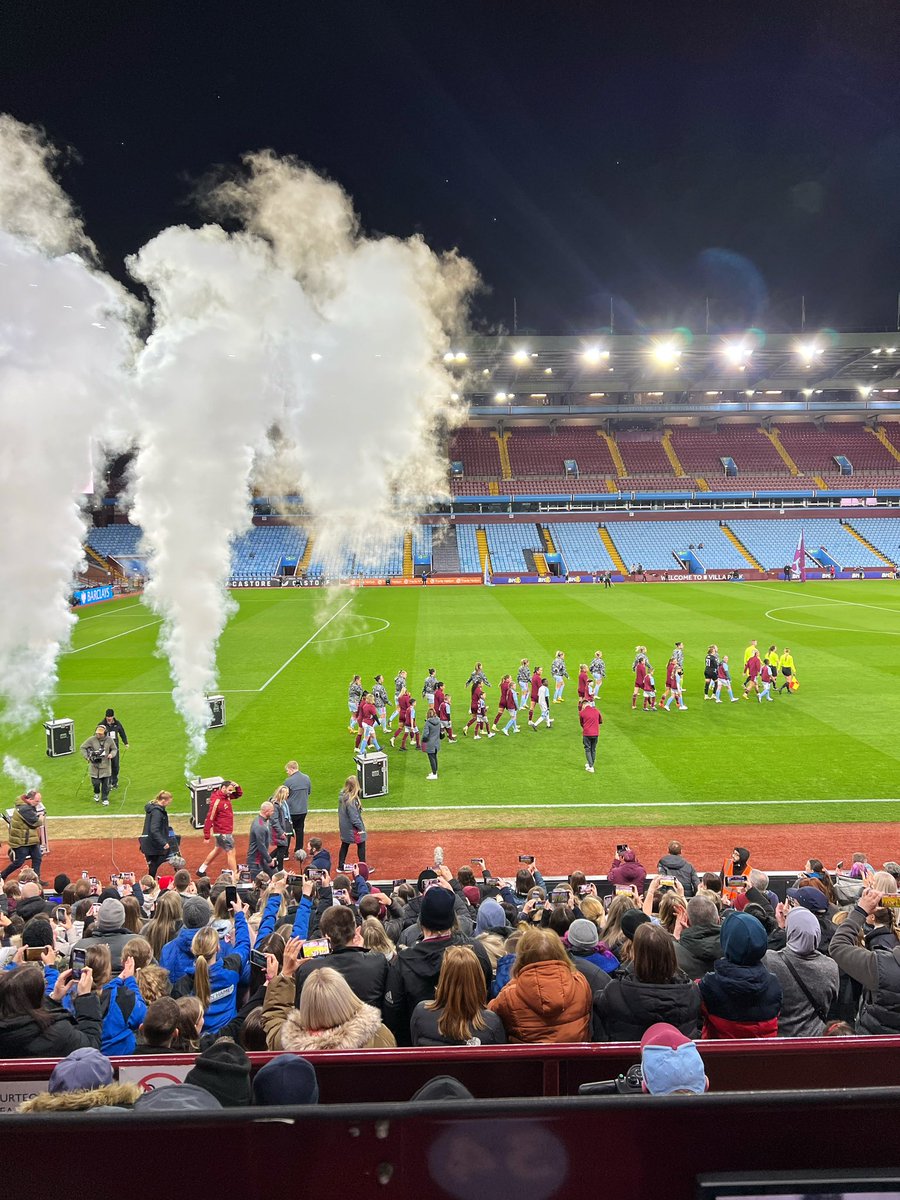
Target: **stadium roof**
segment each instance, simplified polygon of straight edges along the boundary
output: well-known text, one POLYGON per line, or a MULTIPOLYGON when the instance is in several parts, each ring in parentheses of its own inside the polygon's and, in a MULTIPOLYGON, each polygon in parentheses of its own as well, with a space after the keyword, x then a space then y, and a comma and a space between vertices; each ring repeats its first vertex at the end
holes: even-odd
POLYGON ((665 334, 574 336, 520 335, 461 339, 444 358, 458 376, 460 393, 473 407, 583 405, 590 401, 620 403, 626 394, 679 404, 699 402, 715 409, 720 402, 736 401, 744 409, 753 397, 777 411, 779 395, 786 401, 808 400, 858 402, 860 409, 900 408, 900 333, 838 333, 828 330, 799 334, 767 334, 757 329, 730 335, 694 335, 684 329, 665 334))

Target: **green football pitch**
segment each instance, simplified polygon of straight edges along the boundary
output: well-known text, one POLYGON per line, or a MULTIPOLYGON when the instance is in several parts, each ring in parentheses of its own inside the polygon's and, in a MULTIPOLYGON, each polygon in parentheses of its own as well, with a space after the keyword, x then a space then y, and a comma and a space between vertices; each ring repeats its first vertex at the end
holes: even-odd
MULTIPOLYGON (((592 826, 627 819, 630 825, 894 820, 900 761, 900 589, 888 581, 859 583, 739 583, 596 586, 453 587, 341 590, 243 590, 233 593, 240 609, 227 627, 219 649, 220 689, 227 699, 227 726, 211 732, 199 773, 235 778, 245 789, 239 809, 249 811, 267 798, 283 776, 282 765, 295 756, 314 780, 313 809, 334 811, 338 789, 353 765, 346 686, 357 671, 367 686, 382 671, 390 693, 397 669, 407 668, 412 694, 419 696, 427 668, 434 665, 453 699, 458 745, 442 744, 439 782, 426 782, 426 756, 389 750, 389 794, 367 804, 386 828, 393 812, 399 827, 428 830, 430 810, 459 811, 459 825, 592 826), (489 681, 489 719, 495 716, 499 678, 526 657, 546 670, 557 647, 565 650, 571 676, 551 729, 530 730, 524 713, 520 735, 473 742, 459 736, 469 707, 465 681, 476 658, 483 661, 489 681), (702 700, 702 660, 710 641, 729 655, 739 695, 744 648, 754 636, 764 650, 772 641, 793 651, 801 688, 774 703, 713 704, 702 700), (660 685, 674 640, 684 640, 687 712, 631 711, 631 664, 636 643, 646 644, 660 685), (585 773, 575 692, 578 665, 600 648, 609 670, 599 698, 603 719, 596 774, 585 773)), ((158 620, 138 599, 82 611, 61 667, 55 716, 74 718, 77 743, 88 735, 109 704, 115 707, 134 745, 123 753, 120 790, 112 794, 110 813, 135 813, 161 787, 175 792, 178 812, 186 810, 184 731, 172 705, 167 663, 155 654, 158 620)), ((56 814, 97 814, 81 757, 47 759, 40 725, 3 741, 2 749, 38 769, 46 799, 56 814)))

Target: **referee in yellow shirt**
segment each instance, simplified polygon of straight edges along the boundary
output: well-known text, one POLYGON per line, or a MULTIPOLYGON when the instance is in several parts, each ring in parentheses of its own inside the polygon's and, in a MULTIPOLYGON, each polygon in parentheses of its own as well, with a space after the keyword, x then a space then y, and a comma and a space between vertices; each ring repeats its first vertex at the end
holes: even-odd
POLYGON ((791 680, 795 675, 795 668, 794 661, 789 648, 785 647, 784 651, 779 660, 779 667, 784 681, 778 692, 786 691, 790 694, 791 689, 790 684, 791 680))

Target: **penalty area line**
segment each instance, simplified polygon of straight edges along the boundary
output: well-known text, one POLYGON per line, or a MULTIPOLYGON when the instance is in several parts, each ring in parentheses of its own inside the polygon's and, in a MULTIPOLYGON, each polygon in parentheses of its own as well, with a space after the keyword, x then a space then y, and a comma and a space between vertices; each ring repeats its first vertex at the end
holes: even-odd
POLYGON ((74 655, 84 651, 126 636, 138 631, 161 624, 161 619, 157 619, 100 640, 77 648, 69 651, 67 655, 74 655))

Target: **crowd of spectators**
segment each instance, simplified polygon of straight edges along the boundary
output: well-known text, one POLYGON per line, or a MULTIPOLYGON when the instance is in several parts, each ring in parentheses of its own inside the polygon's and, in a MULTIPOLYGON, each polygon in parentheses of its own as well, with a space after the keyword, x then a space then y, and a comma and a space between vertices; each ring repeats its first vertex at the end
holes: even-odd
POLYGON ((156 879, 119 876, 110 883, 59 876, 48 889, 27 869, 5 884, 0 902, 0 1058, 67 1058, 56 1070, 66 1081, 28 1104, 29 1111, 52 1110, 57 1090, 69 1097, 55 1105, 67 1111, 78 1104, 68 1093, 92 1092, 83 1107, 175 1104, 175 1098, 148 1101, 114 1081, 104 1064, 110 1056, 197 1053, 182 1103, 202 1107, 196 1089, 224 1104, 260 1102, 260 1095, 316 1097, 314 1071, 300 1056, 314 1050, 643 1040, 662 1077, 699 1079, 697 1061, 685 1046, 701 1039, 900 1033, 900 864, 888 863, 878 872, 857 854, 850 872, 833 874, 810 858, 781 901, 739 846, 718 872, 698 873, 674 841, 649 873, 631 848, 620 846, 605 881, 591 882, 581 870, 548 884, 535 861, 521 862, 514 876, 498 878, 480 859, 451 872, 441 853, 414 878, 376 887, 364 862, 332 875, 329 851, 315 838, 302 875, 260 873, 251 885, 239 886, 228 870, 213 881, 167 865, 156 879), (251 1083, 248 1050, 284 1052, 251 1083))

